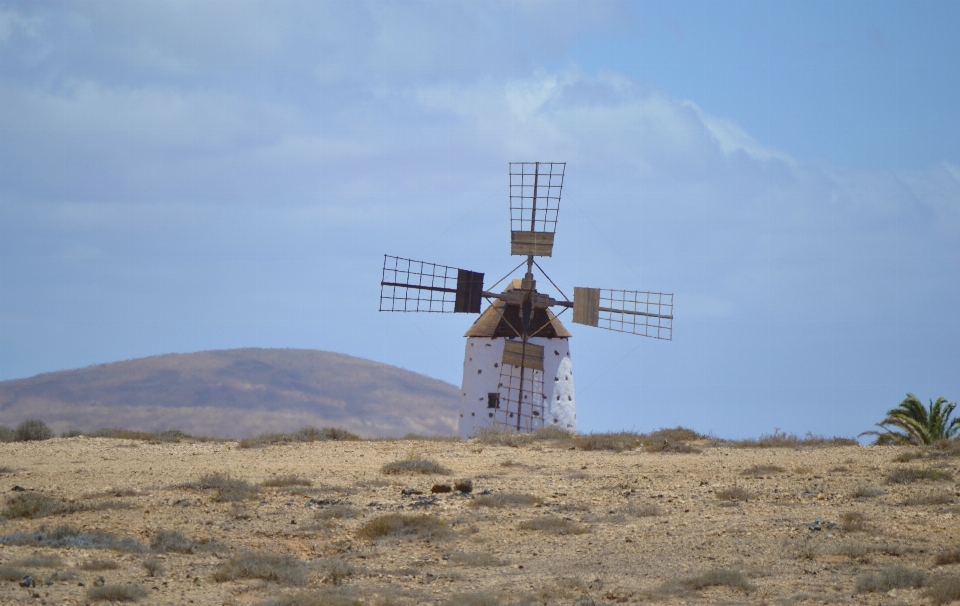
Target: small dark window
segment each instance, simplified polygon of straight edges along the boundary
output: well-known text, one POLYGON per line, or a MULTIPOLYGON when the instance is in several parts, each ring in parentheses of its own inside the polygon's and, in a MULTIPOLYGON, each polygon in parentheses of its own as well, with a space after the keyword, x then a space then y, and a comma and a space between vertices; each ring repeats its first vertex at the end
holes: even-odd
POLYGON ((537 411, 533 411, 532 414, 534 417, 539 416, 539 412, 537 411))
POLYGON ((487 402, 487 408, 492 409, 499 408, 499 393, 495 392, 490 392, 492 393, 488 393, 487 402))

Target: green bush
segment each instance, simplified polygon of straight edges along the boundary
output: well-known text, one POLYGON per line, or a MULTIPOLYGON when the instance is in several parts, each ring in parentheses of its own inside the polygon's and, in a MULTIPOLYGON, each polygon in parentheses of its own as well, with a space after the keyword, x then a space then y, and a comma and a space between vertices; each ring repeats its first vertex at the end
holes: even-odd
POLYGON ((14 437, 15 441, 39 441, 51 439, 55 436, 47 424, 40 420, 25 420, 17 427, 14 433, 14 437))
POLYGON ((11 429, 4 426, 0 426, 0 442, 13 442, 15 439, 15 432, 11 429))

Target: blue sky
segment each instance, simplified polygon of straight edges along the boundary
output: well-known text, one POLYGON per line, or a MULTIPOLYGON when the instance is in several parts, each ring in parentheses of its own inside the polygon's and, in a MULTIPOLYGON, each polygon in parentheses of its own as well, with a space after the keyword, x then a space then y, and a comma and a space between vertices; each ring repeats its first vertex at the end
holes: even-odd
POLYGON ((909 392, 928 398, 960 399, 960 59, 960 4, 944 2, 555 2, 286 2, 30 3, 0 2, 0 380, 161 353, 250 346, 315 348, 371 358, 459 384, 467 316, 377 313, 382 254, 394 254, 472 269, 496 280, 517 263, 508 253, 507 166, 510 161, 555 160, 568 162, 554 257, 540 264, 569 295, 574 285, 675 292, 675 341, 662 342, 573 325, 572 345, 582 431, 684 426, 726 437, 754 436, 774 430, 850 436, 868 429, 909 392))

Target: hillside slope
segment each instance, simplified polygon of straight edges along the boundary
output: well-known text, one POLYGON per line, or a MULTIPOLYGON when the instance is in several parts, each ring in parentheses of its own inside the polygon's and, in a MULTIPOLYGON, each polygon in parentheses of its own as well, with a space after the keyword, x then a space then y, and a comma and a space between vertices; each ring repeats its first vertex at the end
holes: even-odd
POLYGON ((305 425, 341 427, 367 437, 410 434, 455 434, 460 392, 456 386, 392 366, 341 354, 313 350, 251 348, 164 355, 44 374, 30 378, 0 382, 0 425, 13 426, 27 418, 43 419, 57 432, 69 429, 93 430, 108 425, 149 430, 178 429, 197 435, 241 437, 266 431, 289 431, 305 425))

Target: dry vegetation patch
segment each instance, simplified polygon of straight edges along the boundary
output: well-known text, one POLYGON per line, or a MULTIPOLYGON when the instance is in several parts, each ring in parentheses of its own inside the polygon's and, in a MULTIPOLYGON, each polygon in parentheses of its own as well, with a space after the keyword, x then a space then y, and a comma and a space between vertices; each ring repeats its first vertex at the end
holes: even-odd
POLYGON ((62 558, 58 555, 37 552, 29 556, 17 560, 13 562, 13 566, 20 567, 25 567, 56 568, 63 567, 64 563, 62 558))
POLYGON ((960 575, 950 575, 938 577, 934 579, 925 593, 926 597, 930 598, 933 603, 937 605, 946 604, 960 600, 960 575))
POLYGON ((356 441, 361 440, 359 436, 343 429, 335 428, 328 428, 305 427, 291 433, 263 433, 256 436, 242 439, 239 443, 239 448, 251 448, 294 443, 303 443, 321 441, 356 441))
POLYGON ((762 465, 755 465, 743 470, 740 475, 752 478, 761 478, 784 472, 786 470, 782 467, 777 465, 764 464, 762 465))
POLYGON ((941 566, 955 564, 960 564, 960 548, 957 549, 949 550, 939 553, 935 558, 934 563, 941 566))
POLYGON ((740 486, 733 486, 715 491, 715 497, 719 500, 729 502, 746 502, 752 497, 751 493, 746 489, 740 486))
POLYGON ((217 566, 212 577, 217 581, 221 582, 242 579, 256 579, 290 585, 304 585, 308 580, 307 569, 304 563, 288 555, 266 553, 255 551, 244 551, 217 566))
POLYGON ((415 515, 393 514, 386 514, 375 518, 361 526, 357 531, 357 536, 364 539, 373 540, 384 538, 424 539, 439 539, 448 536, 451 532, 447 522, 435 516, 426 514, 415 515))
POLYGON ((575 535, 588 533, 590 531, 589 527, 572 521, 565 518, 561 518, 550 515, 545 515, 522 521, 519 525, 520 530, 530 530, 552 534, 561 535, 575 535))
POLYGON ((284 476, 276 476, 269 478, 262 483, 266 487, 274 488, 297 487, 309 487, 313 485, 312 481, 301 476, 291 475, 284 476))
POLYGON ((885 593, 893 589, 912 588, 918 588, 924 586, 928 581, 927 575, 921 571, 898 565, 894 565, 875 572, 866 573, 857 577, 855 590, 859 593, 885 593))
POLYGON ((828 438, 809 433, 803 437, 783 432, 775 431, 771 434, 762 435, 758 438, 734 441, 721 442, 739 448, 788 448, 811 447, 854 446, 859 444, 855 439, 836 437, 828 438))
POLYGON ((434 461, 417 457, 414 457, 388 463, 381 467, 381 473, 388 475, 408 474, 413 475, 426 475, 430 474, 443 475, 450 475, 452 471, 440 464, 434 461))
POLYGON ((0 536, 0 544, 15 546, 25 546, 59 548, 94 549, 108 549, 121 552, 136 553, 142 553, 147 551, 147 547, 132 537, 119 538, 112 534, 100 531, 82 532, 68 525, 63 525, 51 531, 42 530, 34 532, 15 532, 0 536))
POLYGON ((907 498, 903 501, 903 505, 911 506, 926 505, 944 505, 954 503, 954 498, 951 493, 941 492, 907 498))
POLYGON ((711 587, 725 587, 745 592, 751 591, 753 587, 744 574, 740 571, 725 569, 718 569, 705 572, 695 576, 684 578, 669 582, 661 586, 660 593, 675 594, 684 594, 690 591, 697 591, 711 587))
POLYGON ((78 566, 79 570, 92 571, 113 570, 119 568, 119 564, 115 561, 111 559, 96 558, 92 558, 87 560, 82 561, 78 566))
POLYGON ((517 507, 532 506, 543 501, 542 499, 527 494, 512 492, 504 492, 494 494, 480 495, 474 498, 469 504, 473 507, 485 507, 496 508, 517 507))
POLYGON ((125 585, 113 584, 89 588, 86 592, 87 599, 94 601, 129 602, 135 602, 147 596, 148 592, 140 586, 129 584, 125 585))
POLYGON ((948 472, 926 468, 902 467, 893 470, 887 473, 886 478, 887 483, 894 484, 905 484, 920 481, 947 481, 952 480, 952 475, 948 472))
POLYGON ((234 478, 224 474, 217 473, 201 477, 199 481, 177 485, 175 488, 200 490, 216 490, 214 501, 219 502, 237 502, 256 498, 259 492, 259 487, 244 480, 234 478))

